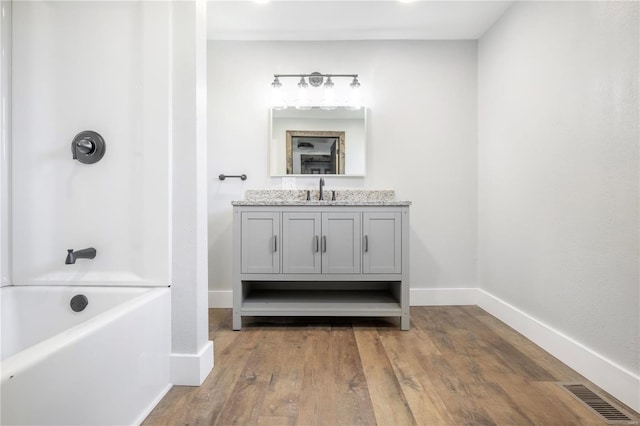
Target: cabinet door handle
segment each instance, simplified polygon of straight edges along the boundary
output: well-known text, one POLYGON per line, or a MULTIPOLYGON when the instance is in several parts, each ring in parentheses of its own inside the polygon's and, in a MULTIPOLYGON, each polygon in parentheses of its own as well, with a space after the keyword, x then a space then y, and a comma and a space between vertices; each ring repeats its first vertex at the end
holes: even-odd
POLYGON ((365 235, 364 238, 364 250, 366 254, 368 251, 368 235, 365 235))
POLYGON ((327 245, 326 236, 323 236, 322 239, 322 251, 325 252, 327 251, 327 245))
POLYGON ((273 252, 277 252, 277 235, 274 235, 273 238, 273 252))
POLYGON ((316 235, 314 239, 315 239, 315 251, 316 253, 319 252, 319 237, 316 235))

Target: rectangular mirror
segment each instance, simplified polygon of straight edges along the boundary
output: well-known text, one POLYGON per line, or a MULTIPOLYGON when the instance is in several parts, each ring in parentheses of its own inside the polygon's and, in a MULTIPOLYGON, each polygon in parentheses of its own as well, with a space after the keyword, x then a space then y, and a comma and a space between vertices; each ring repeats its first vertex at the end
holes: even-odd
POLYGON ((341 176, 365 176, 366 109, 362 108, 354 111, 341 107, 331 110, 325 110, 318 107, 314 107, 308 110, 300 110, 293 108, 282 110, 271 110, 270 170, 272 176, 304 176, 308 175, 341 176))

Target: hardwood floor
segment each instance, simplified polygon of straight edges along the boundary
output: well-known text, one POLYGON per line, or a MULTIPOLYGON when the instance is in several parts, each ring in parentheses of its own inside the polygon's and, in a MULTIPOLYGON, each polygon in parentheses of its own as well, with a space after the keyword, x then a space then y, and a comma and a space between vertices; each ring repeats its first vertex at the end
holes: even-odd
POLYGON ((411 307, 411 330, 402 332, 394 321, 340 318, 320 319, 286 319, 262 318, 245 321, 242 332, 231 331, 231 309, 210 309, 210 338, 215 341, 215 368, 201 387, 174 386, 145 421, 145 425, 433 425, 599 425, 604 423, 554 382, 581 382, 598 389, 571 369, 498 320, 477 307, 411 307))

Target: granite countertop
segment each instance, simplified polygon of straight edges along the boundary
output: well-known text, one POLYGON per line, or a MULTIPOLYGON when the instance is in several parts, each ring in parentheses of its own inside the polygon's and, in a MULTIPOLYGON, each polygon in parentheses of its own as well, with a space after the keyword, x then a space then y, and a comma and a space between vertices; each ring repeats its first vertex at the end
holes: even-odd
POLYGON ((335 190, 324 188, 324 196, 330 199, 335 192, 335 199, 331 200, 319 200, 319 190, 247 190, 245 196, 245 200, 237 201, 232 201, 232 205, 237 206, 409 206, 412 202, 395 200, 395 192, 391 190, 335 189, 335 190), (308 193, 310 200, 307 200, 307 193, 308 193))
POLYGON ((312 200, 308 201, 304 200, 268 200, 252 201, 245 200, 241 201, 232 201, 232 205, 237 206, 411 206, 411 201, 369 201, 347 200, 337 200, 333 201, 325 200, 326 201, 312 200))

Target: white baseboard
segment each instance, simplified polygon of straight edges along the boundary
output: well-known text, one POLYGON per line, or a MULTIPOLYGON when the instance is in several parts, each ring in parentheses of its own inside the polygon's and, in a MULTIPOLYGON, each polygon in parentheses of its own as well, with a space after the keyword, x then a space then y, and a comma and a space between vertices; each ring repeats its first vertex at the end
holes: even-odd
POLYGON ((136 425, 141 425, 146 418, 159 403, 173 386, 174 385, 170 383, 163 389, 160 392, 154 399, 141 413, 138 418, 133 424, 136 425))
POLYGON ((434 306, 457 305, 477 305, 477 288, 412 288, 410 291, 410 306, 434 306))
POLYGON ((232 291, 230 290, 210 290, 208 293, 208 304, 209 308, 232 308, 233 304, 232 291))
POLYGON ((590 349, 579 342, 547 325, 519 309, 481 289, 477 289, 477 304, 481 308, 505 323, 600 387, 610 394, 636 411, 640 413, 640 377, 590 349))
POLYGON ((213 368, 214 364, 214 346, 213 341, 208 341, 198 354, 188 354, 172 353, 170 366, 171 370, 171 380, 174 385, 196 386, 200 386, 213 368))

